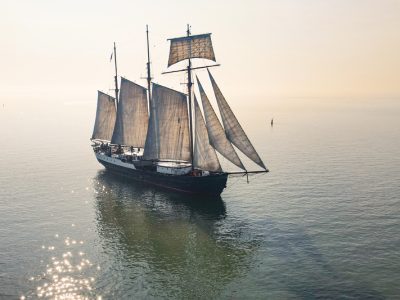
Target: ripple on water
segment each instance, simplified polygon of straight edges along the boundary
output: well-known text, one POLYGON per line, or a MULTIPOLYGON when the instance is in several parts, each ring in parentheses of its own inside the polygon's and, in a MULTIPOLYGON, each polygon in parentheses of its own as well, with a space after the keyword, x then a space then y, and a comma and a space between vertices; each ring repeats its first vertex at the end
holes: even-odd
MULTIPOLYGON (((93 264, 83 250, 84 240, 76 240, 66 235, 59 249, 52 245, 42 245, 41 249, 43 250, 48 258, 46 265, 42 268, 42 272, 33 275, 29 279, 33 284, 33 290, 26 295, 21 296, 21 299, 30 298, 57 299, 74 299, 78 300, 85 299, 101 299, 101 296, 97 295, 93 287, 95 283, 97 273, 101 267, 93 264), (59 250, 58 254, 54 253, 59 250)), ((55 238, 58 239, 59 235, 55 233, 55 238)))

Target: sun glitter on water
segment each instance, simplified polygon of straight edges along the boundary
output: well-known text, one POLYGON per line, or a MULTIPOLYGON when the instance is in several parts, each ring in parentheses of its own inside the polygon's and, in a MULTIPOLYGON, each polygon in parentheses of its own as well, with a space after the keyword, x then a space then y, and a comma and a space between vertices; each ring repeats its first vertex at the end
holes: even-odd
MULTIPOLYGON (((30 296, 34 298, 63 300, 64 299, 72 299, 76 300, 87 299, 101 299, 101 296, 95 295, 93 288, 95 281, 94 275, 98 270, 97 266, 93 266, 92 262, 87 257, 80 247, 84 242, 75 240, 69 237, 65 237, 63 244, 67 251, 58 256, 51 256, 44 272, 36 276, 33 276, 29 279, 36 282, 35 289, 30 296), (92 276, 86 275, 91 274, 92 276)), ((43 246, 42 249, 46 251, 52 252, 57 248, 54 246, 43 246)), ((21 296, 21 299, 26 299, 26 296, 21 296)), ((55 236, 58 238, 58 234, 55 236)))

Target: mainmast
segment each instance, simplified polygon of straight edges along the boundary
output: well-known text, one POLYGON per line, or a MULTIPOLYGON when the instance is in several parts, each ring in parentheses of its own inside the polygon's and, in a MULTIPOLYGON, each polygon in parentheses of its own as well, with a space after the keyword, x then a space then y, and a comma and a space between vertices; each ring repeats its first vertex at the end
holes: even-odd
POLYGON ((148 57, 147 66, 147 77, 148 89, 148 93, 149 103, 151 100, 151 84, 152 76, 151 78, 150 60, 149 42, 149 36, 148 25, 146 25, 146 29, 147 43, 147 59, 148 57))
POLYGON ((119 100, 118 102, 118 95, 119 91, 118 86, 118 81, 117 64, 117 60, 116 49, 116 45, 114 41, 114 56, 115 72, 115 95, 116 105, 118 109, 119 100))
MULTIPOLYGON (((194 169, 194 164, 193 145, 193 141, 192 112, 192 84, 193 86, 191 72, 192 71, 191 66, 191 57, 189 54, 187 70, 188 74, 188 80, 187 85, 188 89, 189 119, 190 142, 190 154, 191 160, 192 172, 194 169)), ((187 37, 191 36, 190 30, 190 26, 191 25, 187 24, 187 37)), ((191 53, 191 49, 189 49, 189 53, 191 53)))

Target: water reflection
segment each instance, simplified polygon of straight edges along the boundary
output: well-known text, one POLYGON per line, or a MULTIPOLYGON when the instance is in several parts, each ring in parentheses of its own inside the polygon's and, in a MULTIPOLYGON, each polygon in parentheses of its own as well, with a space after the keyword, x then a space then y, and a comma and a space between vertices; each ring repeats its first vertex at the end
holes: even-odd
MULTIPOLYGON (((156 209, 158 205, 165 205, 174 210, 182 212, 185 211, 197 214, 210 219, 217 219, 224 218, 226 213, 225 204, 220 196, 196 196, 172 192, 136 182, 121 176, 117 176, 105 170, 103 170, 98 172, 96 179, 95 177, 94 188, 98 194, 106 194, 110 192, 120 200, 129 198, 141 203, 152 209, 156 209)), ((165 213, 165 209, 160 209, 159 213, 165 213)))
POLYGON ((114 297, 132 295, 139 297, 207 298, 216 297, 224 286, 243 272, 247 265, 249 256, 257 245, 248 240, 244 241, 236 237, 242 233, 226 227, 224 220, 226 216, 225 204, 221 198, 195 198, 175 193, 170 193, 133 183, 128 180, 111 175, 106 170, 98 173, 93 183, 96 197, 98 231, 105 251, 108 255, 106 268, 108 275, 113 272, 114 282, 106 288, 114 297))

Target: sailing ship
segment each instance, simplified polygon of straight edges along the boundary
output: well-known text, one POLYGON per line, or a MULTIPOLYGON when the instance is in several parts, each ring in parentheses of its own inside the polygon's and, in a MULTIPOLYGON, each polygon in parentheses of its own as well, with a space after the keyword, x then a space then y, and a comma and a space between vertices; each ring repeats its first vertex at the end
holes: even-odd
POLYGON ((163 73, 187 72, 187 94, 183 93, 153 82, 151 77, 148 26, 146 30, 147 40, 147 88, 122 77, 118 87, 117 56, 115 42, 113 52, 115 68, 115 98, 98 90, 98 96, 96 116, 93 133, 91 139, 94 152, 97 159, 106 169, 129 177, 135 180, 173 190, 200 195, 220 195, 226 186, 229 174, 248 174, 269 172, 267 168, 256 151, 227 102, 209 69, 220 64, 192 67, 193 59, 204 59, 216 62, 210 34, 191 35, 189 24, 185 36, 171 39, 168 67, 187 60, 187 67, 181 70, 168 71, 163 73), (222 125, 202 85, 196 76, 204 117, 193 89, 193 74, 195 69, 207 69, 222 121, 222 125), (251 171, 246 169, 234 146, 259 166, 263 170, 251 171), (229 172, 222 170, 217 152, 243 171, 229 172))

